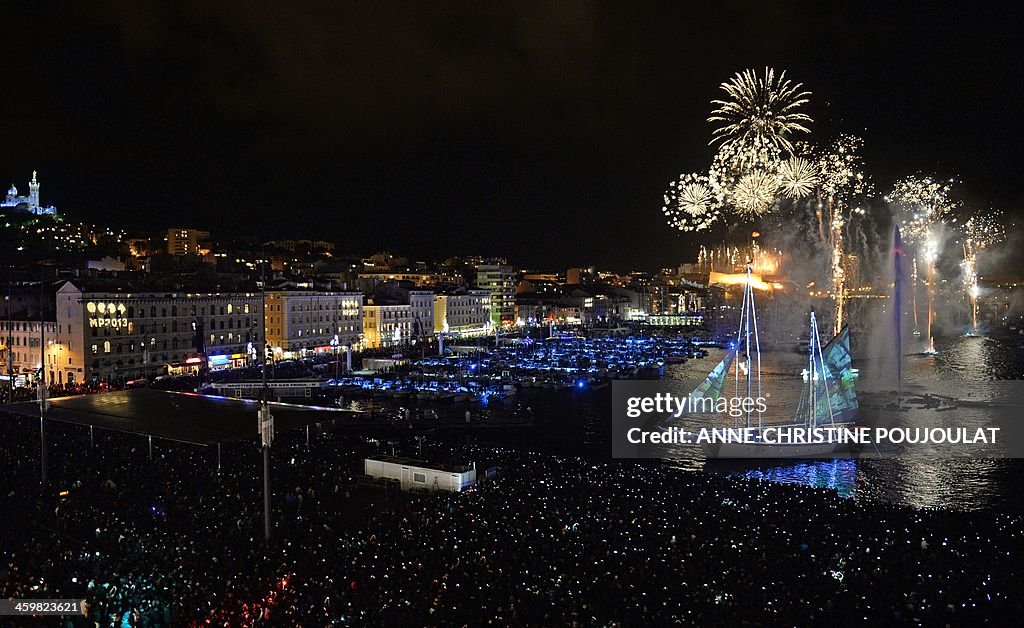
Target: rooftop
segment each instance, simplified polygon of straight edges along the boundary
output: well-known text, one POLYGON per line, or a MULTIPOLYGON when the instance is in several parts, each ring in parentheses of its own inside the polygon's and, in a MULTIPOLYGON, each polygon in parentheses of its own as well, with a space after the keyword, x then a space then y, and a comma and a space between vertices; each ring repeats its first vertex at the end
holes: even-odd
POLYGON ((406 466, 436 470, 453 473, 464 473, 472 467, 461 465, 455 465, 443 463, 439 463, 409 458, 384 455, 386 456, 375 456, 367 459, 374 461, 384 462, 406 466))

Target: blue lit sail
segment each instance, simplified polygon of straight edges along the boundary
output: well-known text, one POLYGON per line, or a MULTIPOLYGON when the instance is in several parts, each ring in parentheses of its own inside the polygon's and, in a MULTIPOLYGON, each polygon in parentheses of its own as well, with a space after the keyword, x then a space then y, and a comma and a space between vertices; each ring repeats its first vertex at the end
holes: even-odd
POLYGON ((693 401, 697 401, 704 398, 709 398, 715 400, 722 396, 722 391, 727 379, 731 363, 735 355, 735 350, 730 350, 723 359, 693 391, 690 396, 693 401))
POLYGON ((817 339, 817 325, 812 323, 811 367, 804 373, 803 390, 797 412, 798 419, 803 419, 814 425, 823 425, 849 423, 855 420, 859 406, 854 387, 855 373, 852 367, 852 359, 850 350, 849 331, 846 326, 823 347, 817 339), (809 407, 814 407, 813 422, 809 414, 809 407))

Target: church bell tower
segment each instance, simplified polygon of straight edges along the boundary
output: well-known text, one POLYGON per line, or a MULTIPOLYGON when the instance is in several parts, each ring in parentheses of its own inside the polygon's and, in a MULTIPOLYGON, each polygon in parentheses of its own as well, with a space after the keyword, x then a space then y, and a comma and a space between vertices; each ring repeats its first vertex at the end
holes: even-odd
POLYGON ((37 172, 34 170, 32 174, 32 178, 29 184, 29 201, 32 208, 35 209, 40 206, 39 187, 40 187, 37 177, 37 172))

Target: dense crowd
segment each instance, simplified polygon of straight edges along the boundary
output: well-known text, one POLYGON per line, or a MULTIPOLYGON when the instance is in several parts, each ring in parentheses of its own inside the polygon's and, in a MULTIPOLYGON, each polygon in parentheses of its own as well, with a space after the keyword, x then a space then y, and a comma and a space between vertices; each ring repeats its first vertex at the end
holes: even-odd
MULTIPOLYGON (((48 397, 52 398, 77 395, 99 393, 120 389, 122 387, 102 382, 94 384, 53 383, 47 384, 48 397)), ((12 402, 34 401, 38 399, 37 383, 30 383, 23 386, 15 386, 5 385, 0 388, 0 405, 12 402)))
POLYGON ((634 625, 755 623, 802 625, 823 623, 896 622, 967 624, 1021 615, 1023 519, 1019 513, 928 511, 840 498, 834 492, 684 472, 654 463, 611 463, 435 440, 424 452, 433 459, 502 465, 499 477, 463 494, 401 494, 355 484, 362 457, 377 452, 377 443, 320 429, 307 449, 304 433, 281 434, 273 448, 274 537, 263 542, 261 460, 254 441, 225 444, 219 472, 216 450, 157 441, 150 461, 145 437, 99 431, 92 450, 87 429, 50 423, 50 484, 39 488, 38 420, 0 416, 1 493, 6 521, 0 539, 0 595, 6 598, 86 598, 90 620, 67 618, 69 625, 454 625, 634 625))

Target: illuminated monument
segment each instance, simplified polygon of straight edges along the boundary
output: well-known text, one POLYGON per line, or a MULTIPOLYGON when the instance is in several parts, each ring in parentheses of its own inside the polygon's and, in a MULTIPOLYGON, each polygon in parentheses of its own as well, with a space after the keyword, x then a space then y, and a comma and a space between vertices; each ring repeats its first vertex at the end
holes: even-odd
POLYGON ((51 206, 44 207, 40 205, 39 194, 40 185, 37 179, 37 172, 33 171, 31 180, 29 183, 29 194, 25 196, 18 195, 18 189, 12 184, 7 193, 5 200, 0 204, 0 208, 8 209, 15 212, 22 213, 29 213, 37 215, 56 215, 56 211, 55 207, 51 206))

